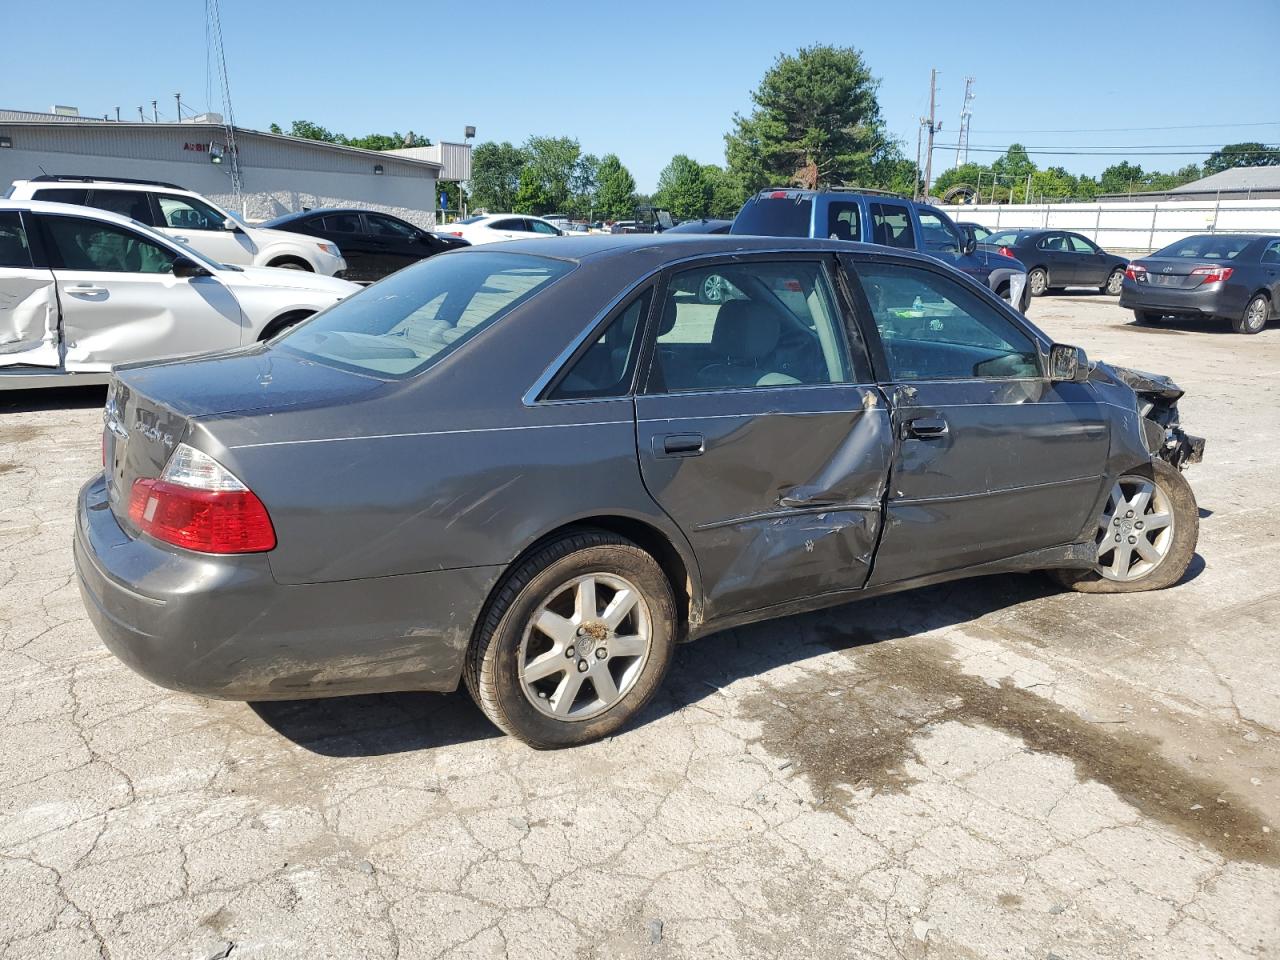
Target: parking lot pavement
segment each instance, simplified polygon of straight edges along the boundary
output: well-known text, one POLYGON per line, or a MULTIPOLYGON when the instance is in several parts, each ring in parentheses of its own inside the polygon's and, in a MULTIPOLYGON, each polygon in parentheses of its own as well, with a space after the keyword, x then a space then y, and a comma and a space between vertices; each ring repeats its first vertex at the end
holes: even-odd
POLYGON ((1188 390, 1183 421, 1209 439, 1205 462, 1188 472, 1203 510, 1199 557, 1185 583, 1167 592, 1116 597, 1060 593, 1038 575, 972 580, 724 633, 681 649, 658 703, 628 732, 586 749, 539 754, 496 734, 464 695, 401 695, 259 705, 205 701, 152 688, 107 654, 82 613, 70 552, 73 495, 98 465, 101 391, 0 399, 0 958, 488 957, 733 958, 894 957, 1233 958, 1280 952, 1280 548, 1275 479, 1280 470, 1280 324, 1252 338, 1207 323, 1139 327, 1108 298, 1081 295, 1036 300, 1030 314, 1057 338, 1121 363, 1171 374, 1188 390))

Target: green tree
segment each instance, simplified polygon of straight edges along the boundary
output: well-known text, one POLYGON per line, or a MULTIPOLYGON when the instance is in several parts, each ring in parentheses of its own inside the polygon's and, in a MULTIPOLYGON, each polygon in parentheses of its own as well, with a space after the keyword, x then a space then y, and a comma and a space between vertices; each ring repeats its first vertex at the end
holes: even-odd
POLYGON ((708 215, 713 195, 712 185, 705 178, 701 167, 694 159, 682 154, 674 156, 671 161, 659 174, 656 204, 669 210, 675 219, 684 220, 700 218, 708 215))
POLYGON ((632 216, 636 201, 636 185, 633 177, 615 154, 607 154, 601 159, 597 173, 596 216, 610 220, 626 219, 632 216))
POLYGON ((1104 194, 1122 194, 1142 190, 1146 181, 1146 175, 1141 166, 1127 161, 1112 165, 1103 170, 1099 178, 1100 192, 1104 194))
MULTIPOLYGON (((573 180, 582 154, 578 141, 568 137, 530 136, 522 147, 526 159, 525 171, 537 187, 536 194, 541 197, 546 206, 542 213, 563 212, 571 197, 573 180)), ((520 186, 524 189, 524 172, 520 186)), ((534 212, 526 209, 519 212, 534 212)))
POLYGON ((738 180, 724 168, 714 164, 708 164, 701 167, 703 179, 710 187, 711 197, 707 215, 715 218, 732 219, 745 202, 747 194, 738 180))
POLYGON ((1185 166, 1171 173, 1162 173, 1158 172, 1147 175, 1146 188, 1153 191, 1168 191, 1203 177, 1203 172, 1199 165, 1193 163, 1185 166))
POLYGON ((1007 152, 992 162, 991 169, 998 183, 1009 189, 1011 202, 1026 202, 1027 178, 1038 170, 1022 144, 1015 143, 1010 145, 1007 152))
POLYGON ((594 215, 599 184, 599 174, 600 160, 594 154, 585 154, 579 158, 570 181, 570 198, 565 212, 579 219, 591 219, 594 215))
POLYGON ((521 174, 527 159, 523 151, 509 142, 485 142, 474 147, 472 158, 472 175, 469 183, 473 207, 494 212, 514 211, 517 193, 521 185, 521 174))
POLYGON ((733 131, 726 135, 726 156, 730 169, 748 190, 754 191, 773 183, 809 186, 846 182, 866 172, 883 140, 881 114, 876 94, 878 83, 864 62, 860 52, 852 48, 818 45, 800 49, 795 56, 780 55, 751 96, 756 108, 746 117, 735 114, 733 131))
POLYGON ((1209 175, 1236 167, 1280 165, 1280 148, 1270 147, 1258 142, 1242 142, 1225 146, 1208 157, 1204 165, 1204 174, 1209 175))
POLYGON ((554 212, 560 212, 554 198, 547 191, 543 181, 530 166, 525 166, 519 176, 519 183, 512 207, 513 212, 535 215, 541 215, 554 212))
POLYGON ((277 123, 270 124, 269 131, 273 133, 378 151, 398 149, 408 146, 426 146, 431 144, 428 138, 415 136, 411 131, 405 135, 395 132, 388 134, 370 134, 360 137, 349 137, 307 120, 294 120, 286 133, 277 123))

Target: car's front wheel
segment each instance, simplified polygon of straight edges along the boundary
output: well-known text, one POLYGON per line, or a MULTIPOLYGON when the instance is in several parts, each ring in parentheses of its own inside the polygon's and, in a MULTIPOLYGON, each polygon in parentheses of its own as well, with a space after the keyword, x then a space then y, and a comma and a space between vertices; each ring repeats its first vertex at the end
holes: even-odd
POLYGON ((1193 558, 1198 538, 1199 511, 1193 492, 1180 471, 1160 459, 1124 475, 1115 482, 1099 519, 1096 537, 1097 559, 1092 570, 1065 570, 1056 572, 1058 579, 1076 591, 1091 593, 1124 593, 1161 589, 1179 582, 1193 558))
POLYGON ((585 744, 615 732, 649 702, 666 673, 674 651, 677 618, 672 588, 663 570, 651 556, 630 541, 607 532, 590 530, 561 537, 537 549, 511 572, 488 607, 463 669, 467 687, 481 709, 499 728, 538 749, 585 744))

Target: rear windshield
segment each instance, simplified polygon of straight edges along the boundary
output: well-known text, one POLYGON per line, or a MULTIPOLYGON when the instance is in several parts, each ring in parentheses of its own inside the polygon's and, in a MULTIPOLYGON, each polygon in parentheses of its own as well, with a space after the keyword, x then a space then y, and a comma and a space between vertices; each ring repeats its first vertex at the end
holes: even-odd
POLYGON ((1019 231, 1005 231, 998 233, 990 234, 982 242, 993 245, 1002 246, 1013 246, 1017 243, 1019 236, 1019 231))
POLYGON ((812 202, 809 198, 788 196, 777 198, 766 196, 749 200, 737 215, 730 232, 734 234, 767 236, 810 237, 812 202))
POLYGON ((1234 259, 1254 238, 1246 236, 1200 235, 1186 238, 1168 246, 1151 255, 1155 257, 1205 259, 1234 259))
POLYGON ((468 251, 467 255, 434 257, 401 272, 342 302, 284 335, 278 342, 286 348, 333 365, 394 378, 406 377, 424 370, 573 268, 568 262, 518 254, 468 251))

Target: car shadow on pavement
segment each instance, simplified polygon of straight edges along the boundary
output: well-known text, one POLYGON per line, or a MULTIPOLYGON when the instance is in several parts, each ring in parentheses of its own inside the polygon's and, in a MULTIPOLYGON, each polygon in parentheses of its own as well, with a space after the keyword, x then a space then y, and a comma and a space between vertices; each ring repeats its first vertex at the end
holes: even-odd
POLYGON ((102 408, 105 403, 107 386, 78 386, 53 388, 13 390, 0 392, 0 414, 54 410, 102 408))
MULTIPOLYGON (((1229 320, 1218 318, 1204 318, 1178 317, 1176 318, 1165 318, 1155 322, 1141 322, 1135 319, 1128 320, 1121 328, 1141 333, 1162 334, 1179 334, 1200 333, 1237 336, 1229 320)), ((1257 336, 1265 336, 1269 331, 1264 328, 1257 336)))

